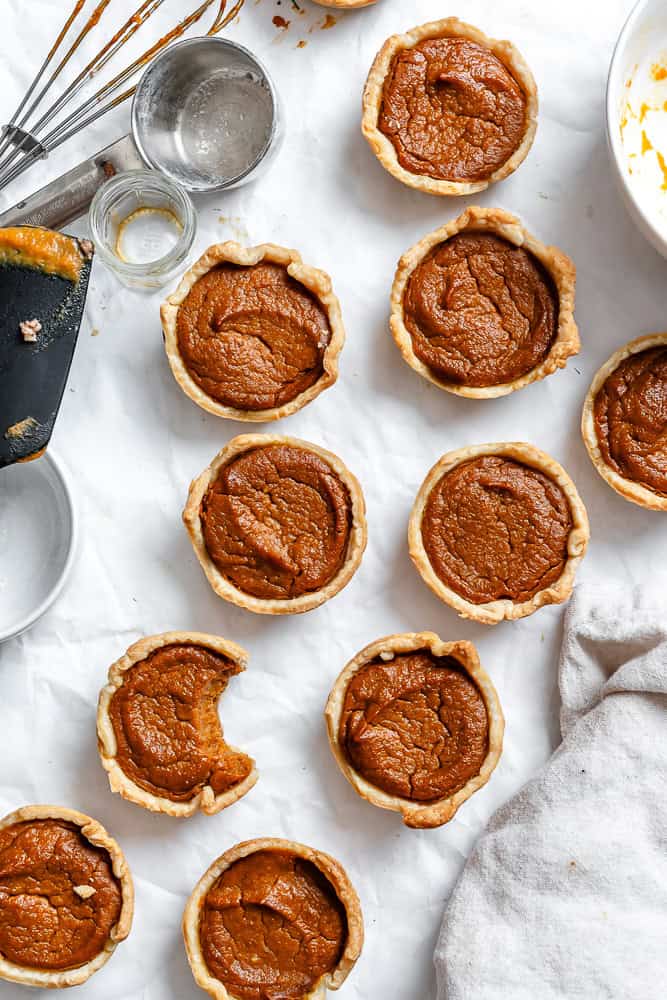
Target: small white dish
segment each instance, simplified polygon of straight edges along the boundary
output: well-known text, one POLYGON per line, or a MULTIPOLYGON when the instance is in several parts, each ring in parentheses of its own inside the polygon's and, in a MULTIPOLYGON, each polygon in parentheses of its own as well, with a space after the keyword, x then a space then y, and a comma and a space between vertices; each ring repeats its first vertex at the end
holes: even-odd
POLYGON ((607 136, 611 157, 623 196, 631 216, 639 229, 660 254, 667 257, 667 3, 663 0, 639 0, 622 29, 612 58, 608 80, 606 102, 607 136), (658 78, 652 74, 653 66, 664 66, 666 75, 658 78))
POLYGON ((61 593, 73 563, 77 544, 77 521, 73 498, 66 474, 59 460, 50 451, 39 459, 29 463, 17 464, 0 470, 0 643, 23 633, 45 614, 61 593))

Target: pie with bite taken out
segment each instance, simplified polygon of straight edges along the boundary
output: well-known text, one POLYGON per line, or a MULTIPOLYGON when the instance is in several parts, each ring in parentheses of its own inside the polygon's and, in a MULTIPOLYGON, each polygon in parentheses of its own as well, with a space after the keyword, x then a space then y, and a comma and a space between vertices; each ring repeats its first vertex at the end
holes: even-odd
POLYGON ((67 808, 48 805, 22 807, 0 821, 0 979, 43 989, 63 988, 81 985, 106 964, 117 946, 130 933, 134 906, 133 881, 121 849, 100 824, 88 816, 67 808))
POLYGON ((419 26, 403 34, 391 36, 377 55, 367 80, 363 98, 362 132, 384 168, 404 184, 434 195, 457 196, 477 193, 514 172, 525 159, 533 143, 537 126, 538 100, 536 83, 520 52, 509 42, 490 39, 480 30, 452 17, 419 26))
POLYGON ((408 536, 410 557, 429 588, 462 617, 489 624, 526 617, 545 605, 562 603, 571 595, 576 572, 587 548, 590 533, 587 513, 571 478, 553 458, 530 444, 516 442, 470 446, 444 455, 431 470, 420 489, 410 517, 408 536))
POLYGON ((239 843, 215 861, 197 884, 186 906, 183 919, 183 934, 188 958, 196 983, 215 1000, 323 1000, 327 990, 337 990, 349 975, 363 947, 363 920, 358 898, 342 866, 328 855, 291 841, 268 838, 239 843))
POLYGON ((338 358, 346 339, 340 308, 328 274, 305 264, 298 252, 268 243, 247 249, 232 241, 211 247, 185 275, 175 292, 163 303, 161 314, 166 352, 174 376, 185 393, 202 408, 222 418, 257 422, 274 421, 299 410, 336 382, 338 375, 338 358))
POLYGON ((353 658, 340 675, 331 691, 325 713, 330 745, 338 766, 360 796, 374 805, 401 813, 406 826, 414 828, 435 828, 448 822, 465 801, 488 781, 502 753, 504 719, 495 688, 480 663, 475 647, 466 641, 445 643, 432 632, 393 635, 372 643, 353 658))
POLYGON ((667 511, 667 332, 638 338, 617 351, 596 374, 586 398, 582 419, 582 435, 590 457, 597 471, 614 490, 626 499, 647 509, 667 511))
POLYGON ((147 809, 177 817, 188 817, 199 811, 212 816, 240 799, 253 787, 258 778, 253 759, 225 742, 216 706, 230 679, 245 670, 248 658, 245 650, 221 637, 194 632, 170 632, 141 639, 110 667, 108 683, 100 693, 97 720, 99 754, 113 792, 147 809))
POLYGON ((346 586, 360 565, 367 541, 364 498, 359 483, 337 456, 305 441, 278 435, 243 435, 233 439, 191 485, 183 517, 196 554, 213 589, 220 597, 255 613, 276 615, 302 613, 320 606, 346 586))
POLYGON ((443 390, 469 398, 490 398, 505 395, 554 373, 579 351, 580 341, 574 317, 576 274, 574 263, 564 253, 535 239, 515 216, 499 209, 471 207, 451 222, 422 239, 401 257, 392 289, 390 329, 405 361, 419 374, 443 390))

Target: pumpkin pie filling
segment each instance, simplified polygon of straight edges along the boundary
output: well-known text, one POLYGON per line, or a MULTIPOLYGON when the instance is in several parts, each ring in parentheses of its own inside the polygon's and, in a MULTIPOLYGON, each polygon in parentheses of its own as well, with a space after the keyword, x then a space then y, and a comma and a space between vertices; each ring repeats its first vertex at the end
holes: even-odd
POLYGON ((558 331, 559 315, 558 294, 550 275, 534 255, 496 235, 474 231, 457 234, 433 248, 411 273, 403 296, 403 317, 417 357, 437 376, 455 384, 478 387, 494 386, 511 382, 536 368, 548 355, 558 331))
POLYGON ((518 461, 495 455, 485 455, 457 465, 443 476, 432 490, 425 506, 421 529, 424 547, 435 573, 447 586, 474 605, 506 599, 524 603, 560 579, 568 559, 568 542, 573 523, 571 508, 561 487, 547 475, 518 461))
POLYGON ((607 378, 595 397, 593 413, 596 435, 603 458, 607 465, 624 478, 635 482, 661 496, 667 496, 667 346, 658 346, 626 357, 607 378))
POLYGON ((521 145, 527 130, 527 98, 521 86, 498 56, 478 42, 460 36, 424 39, 413 47, 399 51, 394 58, 385 82, 377 127, 393 144, 400 165, 407 171, 440 180, 465 181, 482 181, 488 179, 506 163, 521 145))
POLYGON ((355 673, 347 688, 340 721, 339 741, 352 766, 371 783, 391 795, 418 802, 430 802, 452 796, 480 773, 489 749, 489 723, 486 707, 479 689, 460 663, 452 656, 437 657, 427 649, 398 655, 387 661, 381 655, 355 673))
POLYGON ((345 562, 352 525, 352 503, 348 489, 336 472, 316 453, 288 444, 272 444, 244 452, 222 467, 202 498, 200 514, 205 545, 211 559, 225 578, 241 591, 261 599, 289 600, 319 590, 335 578, 345 562))
POLYGON ((197 645, 177 644, 159 648, 131 668, 114 694, 109 705, 109 714, 117 745, 116 760, 122 771, 142 789, 175 802, 189 802, 208 784, 217 797, 243 782, 253 772, 253 761, 244 754, 228 746, 223 737, 217 710, 218 699, 226 688, 230 677, 241 672, 241 666, 212 650, 197 645))
POLYGON ((279 407, 294 400, 318 381, 324 372, 324 355, 331 338, 331 329, 326 311, 309 290, 289 275, 286 267, 277 263, 264 261, 251 266, 221 263, 198 279, 179 308, 176 325, 179 352, 188 373, 201 390, 218 403, 240 410, 259 411, 279 407))
POLYGON ((346 944, 348 930, 345 909, 332 885, 315 864, 286 850, 265 849, 235 861, 218 878, 205 896, 201 910, 199 933, 203 957, 210 974, 220 981, 236 1000, 300 1000, 309 995, 321 978, 336 969, 346 944))
POLYGON ((25 968, 49 971, 72 970, 86 964, 103 951, 121 914, 122 902, 121 885, 113 872, 111 859, 107 851, 90 843, 75 824, 61 820, 45 819, 19 822, 0 830, 0 954, 5 960, 25 968))

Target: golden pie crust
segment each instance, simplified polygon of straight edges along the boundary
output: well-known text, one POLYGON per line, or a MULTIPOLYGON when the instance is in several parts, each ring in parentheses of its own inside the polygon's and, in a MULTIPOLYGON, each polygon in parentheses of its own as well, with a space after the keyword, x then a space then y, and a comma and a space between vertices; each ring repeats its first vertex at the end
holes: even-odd
POLYGON ((94 846, 104 849, 110 857, 113 873, 120 883, 122 899, 120 916, 104 948, 94 959, 74 969, 55 971, 19 966, 0 957, 0 979, 27 986, 45 989, 57 989, 77 986, 84 983, 107 963, 118 944, 127 938, 131 930, 134 908, 134 889, 131 874, 121 848, 100 823, 83 813, 64 807, 49 805, 33 805, 22 807, 0 820, 0 830, 18 823, 36 820, 61 820, 79 827, 83 836, 94 846))
POLYGON ((329 696, 325 712, 329 743, 339 768, 358 794, 373 805, 400 813, 406 826, 417 829, 436 828, 449 822, 463 803, 487 783, 501 756, 505 722, 496 690, 481 664, 475 646, 468 641, 444 642, 434 632, 396 634, 380 639, 366 647, 349 662, 337 679, 329 696), (372 784, 350 763, 339 738, 341 720, 348 686, 354 675, 368 663, 379 657, 389 661, 393 656, 427 649, 436 657, 453 657, 462 665, 475 682, 482 696, 486 708, 489 727, 489 742, 487 755, 478 775, 468 781, 465 786, 453 795, 430 803, 422 803, 390 794, 372 784))
POLYGON ((199 632, 174 631, 143 638, 132 645, 122 657, 110 666, 107 685, 100 692, 97 715, 98 749, 102 765, 106 771, 112 792, 148 810, 180 818, 190 817, 199 811, 207 815, 214 815, 245 796, 257 782, 259 776, 255 767, 241 783, 217 796, 208 784, 189 801, 179 802, 150 793, 133 782, 117 762, 117 741, 110 715, 111 702, 116 691, 122 687, 126 673, 156 650, 172 645, 191 645, 207 648, 234 662, 245 670, 249 659, 246 651, 236 644, 221 637, 199 632))
POLYGON ((622 476, 607 464, 600 450, 595 427, 594 406, 597 395, 607 379, 626 358, 652 348, 667 345, 667 332, 640 337, 625 345, 613 354, 595 375, 584 404, 581 426, 582 436, 590 458, 597 471, 608 484, 625 499, 649 510, 667 511, 667 498, 662 497, 638 483, 622 476))
POLYGON ((496 398, 513 392, 533 382, 541 380, 566 366, 567 360, 579 352, 580 338, 574 315, 576 288, 576 268, 572 260, 558 248, 544 245, 527 231, 517 217, 501 209, 472 206, 466 209, 459 217, 427 235, 403 255, 399 262, 392 288, 390 326, 393 337, 404 359, 411 368, 434 385, 451 393, 468 398, 496 398), (558 296, 559 314, 557 333, 547 357, 533 369, 507 383, 482 387, 467 386, 445 381, 429 368, 415 353, 412 338, 404 322, 404 296, 409 279, 414 271, 435 247, 463 232, 482 232, 498 236, 514 246, 524 248, 540 262, 552 279, 558 296))
POLYGON ((337 381, 339 356, 345 342, 345 331, 339 301, 333 291, 331 279, 327 273, 305 264, 297 251, 269 243, 247 248, 233 241, 211 246, 185 274, 175 292, 170 295, 160 309, 167 358, 175 378, 182 389, 195 403, 205 410, 222 418, 251 422, 275 421, 300 410, 337 381), (262 410, 244 410, 224 405, 209 396, 192 378, 180 353, 177 331, 177 320, 180 307, 200 279, 221 264, 228 263, 246 267, 255 265, 263 261, 282 265, 293 279, 303 285, 319 302, 327 315, 331 331, 331 337, 323 356, 323 373, 316 382, 292 400, 281 406, 262 410))
POLYGON ((410 557, 422 578, 435 595, 455 610, 461 617, 492 626, 504 620, 516 620, 530 615, 545 605, 562 603, 570 598, 578 568, 586 552, 590 536, 589 522, 586 509, 573 482, 562 466, 546 453, 526 442, 510 442, 470 446, 447 453, 433 466, 420 489, 410 516, 408 531, 408 541, 410 557), (551 478, 561 489, 569 504, 573 525, 568 537, 568 557, 561 574, 554 584, 536 593, 530 600, 521 602, 505 599, 477 604, 468 601, 444 583, 434 571, 425 548, 422 533, 422 521, 427 502, 432 490, 444 475, 457 466, 476 458, 490 455, 504 457, 536 469, 551 478))
POLYGON ((287 436, 264 434, 246 434, 232 439, 213 460, 209 466, 192 482, 183 515, 183 519, 197 557, 212 588, 218 596, 229 602, 254 613, 272 615, 300 614, 317 608, 340 592, 350 581, 359 567, 366 548, 368 538, 365 499, 359 482, 338 456, 309 442, 287 436), (241 591, 225 578, 211 558, 206 547, 200 515, 200 507, 209 485, 214 482, 222 466, 249 450, 274 444, 290 446, 312 452, 329 464, 347 488, 351 500, 352 523, 346 558, 337 575, 319 590, 286 600, 259 598, 241 591))
POLYGON ((227 851, 212 864, 196 885, 185 907, 182 924, 183 933, 188 960, 197 985, 216 1000, 237 1000, 220 981, 210 975, 203 956, 199 933, 200 913, 208 892, 223 872, 235 862, 259 851, 276 850, 291 852, 316 866, 325 876, 335 891, 346 912, 348 929, 347 944, 336 968, 324 977, 303 1000, 324 1000, 327 990, 339 990, 359 958, 364 942, 363 918, 359 899, 342 865, 329 855, 293 841, 274 838, 259 838, 240 843, 227 851))
POLYGON ((378 0, 315 0, 313 1, 321 6, 342 9, 355 9, 364 7, 375 4, 378 0))
POLYGON ((375 58, 366 83, 363 98, 362 132, 380 162, 390 174, 406 185, 433 195, 444 196, 465 196, 483 191, 491 184, 506 178, 520 166, 531 149, 537 129, 538 95, 536 82, 524 58, 511 42, 490 39, 480 29, 451 17, 418 26, 405 33, 392 36, 387 40, 375 58), (377 128, 382 104, 385 81, 397 54, 426 40, 447 37, 456 37, 470 40, 488 49, 504 64, 524 92, 527 100, 525 133, 521 144, 504 164, 487 178, 479 181, 461 181, 438 179, 410 172, 400 164, 393 143, 377 128))

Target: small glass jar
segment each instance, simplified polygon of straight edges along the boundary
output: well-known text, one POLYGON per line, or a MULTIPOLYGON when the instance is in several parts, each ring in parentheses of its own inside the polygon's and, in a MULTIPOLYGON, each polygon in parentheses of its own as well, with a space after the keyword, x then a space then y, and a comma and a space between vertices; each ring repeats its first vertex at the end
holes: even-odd
POLYGON ((155 170, 134 170, 118 174, 101 187, 92 202, 89 218, 92 238, 99 256, 125 286, 141 290, 150 290, 160 288, 171 282, 183 269, 193 246, 197 227, 197 216, 189 196, 181 186, 155 170))

